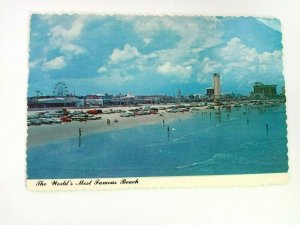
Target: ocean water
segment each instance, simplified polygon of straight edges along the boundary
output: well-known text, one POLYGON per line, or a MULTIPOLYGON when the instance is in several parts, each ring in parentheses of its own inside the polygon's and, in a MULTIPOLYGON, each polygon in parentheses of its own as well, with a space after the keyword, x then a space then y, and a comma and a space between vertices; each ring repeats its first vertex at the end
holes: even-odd
POLYGON ((27 171, 28 179, 81 178, 137 177, 144 176, 184 176, 207 175, 241 174, 288 172, 287 141, 287 130, 285 104, 276 106, 246 106, 238 109, 234 109, 229 113, 222 109, 220 115, 213 111, 206 113, 193 113, 190 118, 175 121, 152 125, 143 125, 131 128, 88 135, 82 134, 80 146, 78 137, 28 148, 27 153, 27 171), (169 125, 170 132, 166 131, 169 125))

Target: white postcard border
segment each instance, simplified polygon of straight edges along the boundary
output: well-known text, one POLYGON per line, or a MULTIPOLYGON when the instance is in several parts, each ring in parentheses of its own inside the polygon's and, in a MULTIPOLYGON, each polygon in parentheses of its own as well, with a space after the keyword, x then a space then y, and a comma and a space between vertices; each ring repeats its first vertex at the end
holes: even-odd
POLYGON ((288 173, 272 173, 268 174, 226 175, 196 176, 185 176, 163 177, 141 177, 119 178, 93 178, 71 179, 27 179, 27 189, 35 191, 58 191, 81 190, 105 190, 128 189, 133 189, 137 188, 141 189, 150 188, 182 188, 205 187, 228 187, 245 186, 272 185, 288 183, 289 177, 288 173))

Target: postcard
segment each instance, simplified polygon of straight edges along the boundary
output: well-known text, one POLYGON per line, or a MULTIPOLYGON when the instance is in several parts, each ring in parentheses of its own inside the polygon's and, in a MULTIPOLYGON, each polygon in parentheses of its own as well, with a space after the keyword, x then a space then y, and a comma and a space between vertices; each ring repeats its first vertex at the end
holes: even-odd
POLYGON ((69 190, 102 190, 106 189, 196 187, 219 186, 236 186, 285 183, 288 178, 288 160, 285 86, 283 73, 282 38, 280 20, 273 18, 206 16, 187 16, 165 15, 161 16, 74 14, 32 14, 30 19, 29 74, 27 104, 27 123, 28 127, 27 148, 27 189, 40 191, 69 190))

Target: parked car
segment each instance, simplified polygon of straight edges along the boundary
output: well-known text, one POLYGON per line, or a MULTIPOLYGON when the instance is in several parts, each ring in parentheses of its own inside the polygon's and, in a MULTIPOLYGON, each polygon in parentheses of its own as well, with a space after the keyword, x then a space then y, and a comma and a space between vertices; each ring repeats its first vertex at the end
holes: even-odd
POLYGON ((61 121, 64 122, 71 122, 73 120, 71 118, 67 117, 61 117, 61 121))

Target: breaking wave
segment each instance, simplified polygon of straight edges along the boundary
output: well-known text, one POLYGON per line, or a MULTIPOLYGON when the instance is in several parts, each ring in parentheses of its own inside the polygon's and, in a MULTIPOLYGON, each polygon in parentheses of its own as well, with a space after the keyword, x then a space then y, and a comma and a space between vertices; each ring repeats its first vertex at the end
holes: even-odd
POLYGON ((254 163, 254 162, 247 159, 243 157, 240 157, 228 154, 218 153, 220 154, 216 154, 211 158, 200 162, 196 162, 186 165, 184 165, 176 167, 178 169, 182 169, 194 167, 202 165, 212 165, 220 161, 224 161, 225 160, 233 162, 242 163, 254 163))

